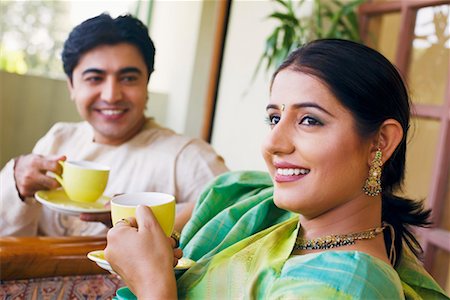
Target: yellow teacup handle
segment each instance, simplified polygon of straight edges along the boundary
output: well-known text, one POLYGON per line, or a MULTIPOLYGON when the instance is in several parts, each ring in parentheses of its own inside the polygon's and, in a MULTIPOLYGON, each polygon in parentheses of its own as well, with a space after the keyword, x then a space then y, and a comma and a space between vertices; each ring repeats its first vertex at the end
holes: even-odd
MULTIPOLYGON (((64 182, 62 177, 55 173, 55 178, 60 184, 64 189, 64 182)), ((62 166, 60 167, 64 168, 64 161, 58 161, 58 163, 62 166)))

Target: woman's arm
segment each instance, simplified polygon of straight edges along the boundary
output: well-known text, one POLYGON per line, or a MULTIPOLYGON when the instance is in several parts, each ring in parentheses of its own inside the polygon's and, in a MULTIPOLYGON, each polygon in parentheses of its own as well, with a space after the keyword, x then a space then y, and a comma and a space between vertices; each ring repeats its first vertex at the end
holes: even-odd
POLYGON ((138 206, 136 210, 136 219, 132 218, 128 220, 130 222, 120 222, 113 227, 108 233, 107 238, 107 246, 105 250, 105 257, 112 267, 122 278, 133 293, 140 299, 176 299, 177 295, 176 282, 173 267, 182 254, 180 249, 173 250, 174 240, 166 236, 149 208, 144 206, 138 206))

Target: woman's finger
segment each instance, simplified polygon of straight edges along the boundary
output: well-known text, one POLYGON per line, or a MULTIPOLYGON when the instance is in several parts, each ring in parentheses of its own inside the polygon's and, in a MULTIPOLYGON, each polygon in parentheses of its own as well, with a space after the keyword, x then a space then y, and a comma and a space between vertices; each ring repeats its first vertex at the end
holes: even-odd
POLYGON ((183 252, 180 248, 176 248, 175 250, 174 248, 173 254, 174 252, 174 257, 178 258, 179 259, 183 256, 183 252))
POLYGON ((150 208, 146 206, 142 205, 138 205, 136 209, 136 220, 139 232, 152 231, 156 229, 162 231, 162 230, 158 222, 150 208))
POLYGON ((175 257, 173 259, 173 267, 176 267, 178 263, 179 259, 175 257))
POLYGON ((129 217, 125 220, 127 220, 129 224, 129 226, 136 228, 138 228, 138 224, 136 218, 134 217, 129 217))
POLYGON ((114 224, 114 227, 122 226, 131 227, 137 228, 137 223, 135 218, 133 217, 129 217, 127 218, 123 218, 118 221, 114 224))
POLYGON ((172 237, 168 237, 169 241, 170 244, 172 248, 176 249, 178 245, 177 246, 177 241, 171 236, 172 237))
POLYGON ((114 227, 125 226, 131 226, 130 221, 128 221, 128 219, 123 218, 119 220, 120 221, 115 222, 114 227))

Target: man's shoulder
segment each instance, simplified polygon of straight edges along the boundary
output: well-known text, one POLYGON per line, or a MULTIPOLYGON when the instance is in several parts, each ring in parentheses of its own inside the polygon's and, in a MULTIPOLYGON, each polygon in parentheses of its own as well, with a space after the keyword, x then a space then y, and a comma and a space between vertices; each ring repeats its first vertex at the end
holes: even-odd
POLYGON ((154 120, 150 119, 147 123, 145 127, 140 134, 140 138, 137 140, 141 143, 148 144, 152 144, 152 147, 168 147, 180 150, 193 141, 197 139, 191 137, 179 134, 172 130, 168 128, 163 127, 156 123, 154 120))
POLYGON ((65 145, 72 143, 75 140, 89 140, 88 136, 93 133, 91 132, 87 123, 87 122, 70 123, 64 122, 59 122, 54 124, 46 134, 38 141, 33 149, 33 153, 43 154, 44 155, 53 154, 59 149, 65 145))
POLYGON ((151 145, 154 150, 160 149, 168 153, 178 153, 176 154, 185 153, 186 156, 191 154, 196 156, 200 153, 215 153, 211 145, 205 141, 199 138, 192 137, 176 133, 169 129, 164 128, 162 129, 157 129, 157 131, 152 133, 145 141, 146 145, 151 145))
POLYGON ((61 136, 72 135, 78 132, 87 132, 89 129, 87 122, 56 122, 50 129, 47 134, 47 135, 54 136, 61 136))

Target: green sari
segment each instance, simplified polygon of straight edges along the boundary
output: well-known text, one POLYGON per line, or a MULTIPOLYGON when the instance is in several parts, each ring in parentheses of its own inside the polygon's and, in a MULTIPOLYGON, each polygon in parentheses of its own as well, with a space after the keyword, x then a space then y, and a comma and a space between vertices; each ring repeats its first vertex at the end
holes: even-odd
POLYGON ((332 298, 347 299, 449 299, 409 252, 405 252, 397 270, 379 259, 357 251, 328 251, 315 254, 299 255, 290 255, 297 235, 298 215, 277 208, 272 201, 273 188, 269 175, 262 172, 231 172, 218 177, 203 194, 196 207, 192 219, 185 227, 180 241, 185 256, 197 261, 196 265, 177 278, 178 293, 180 298, 195 299, 324 299, 332 298))

